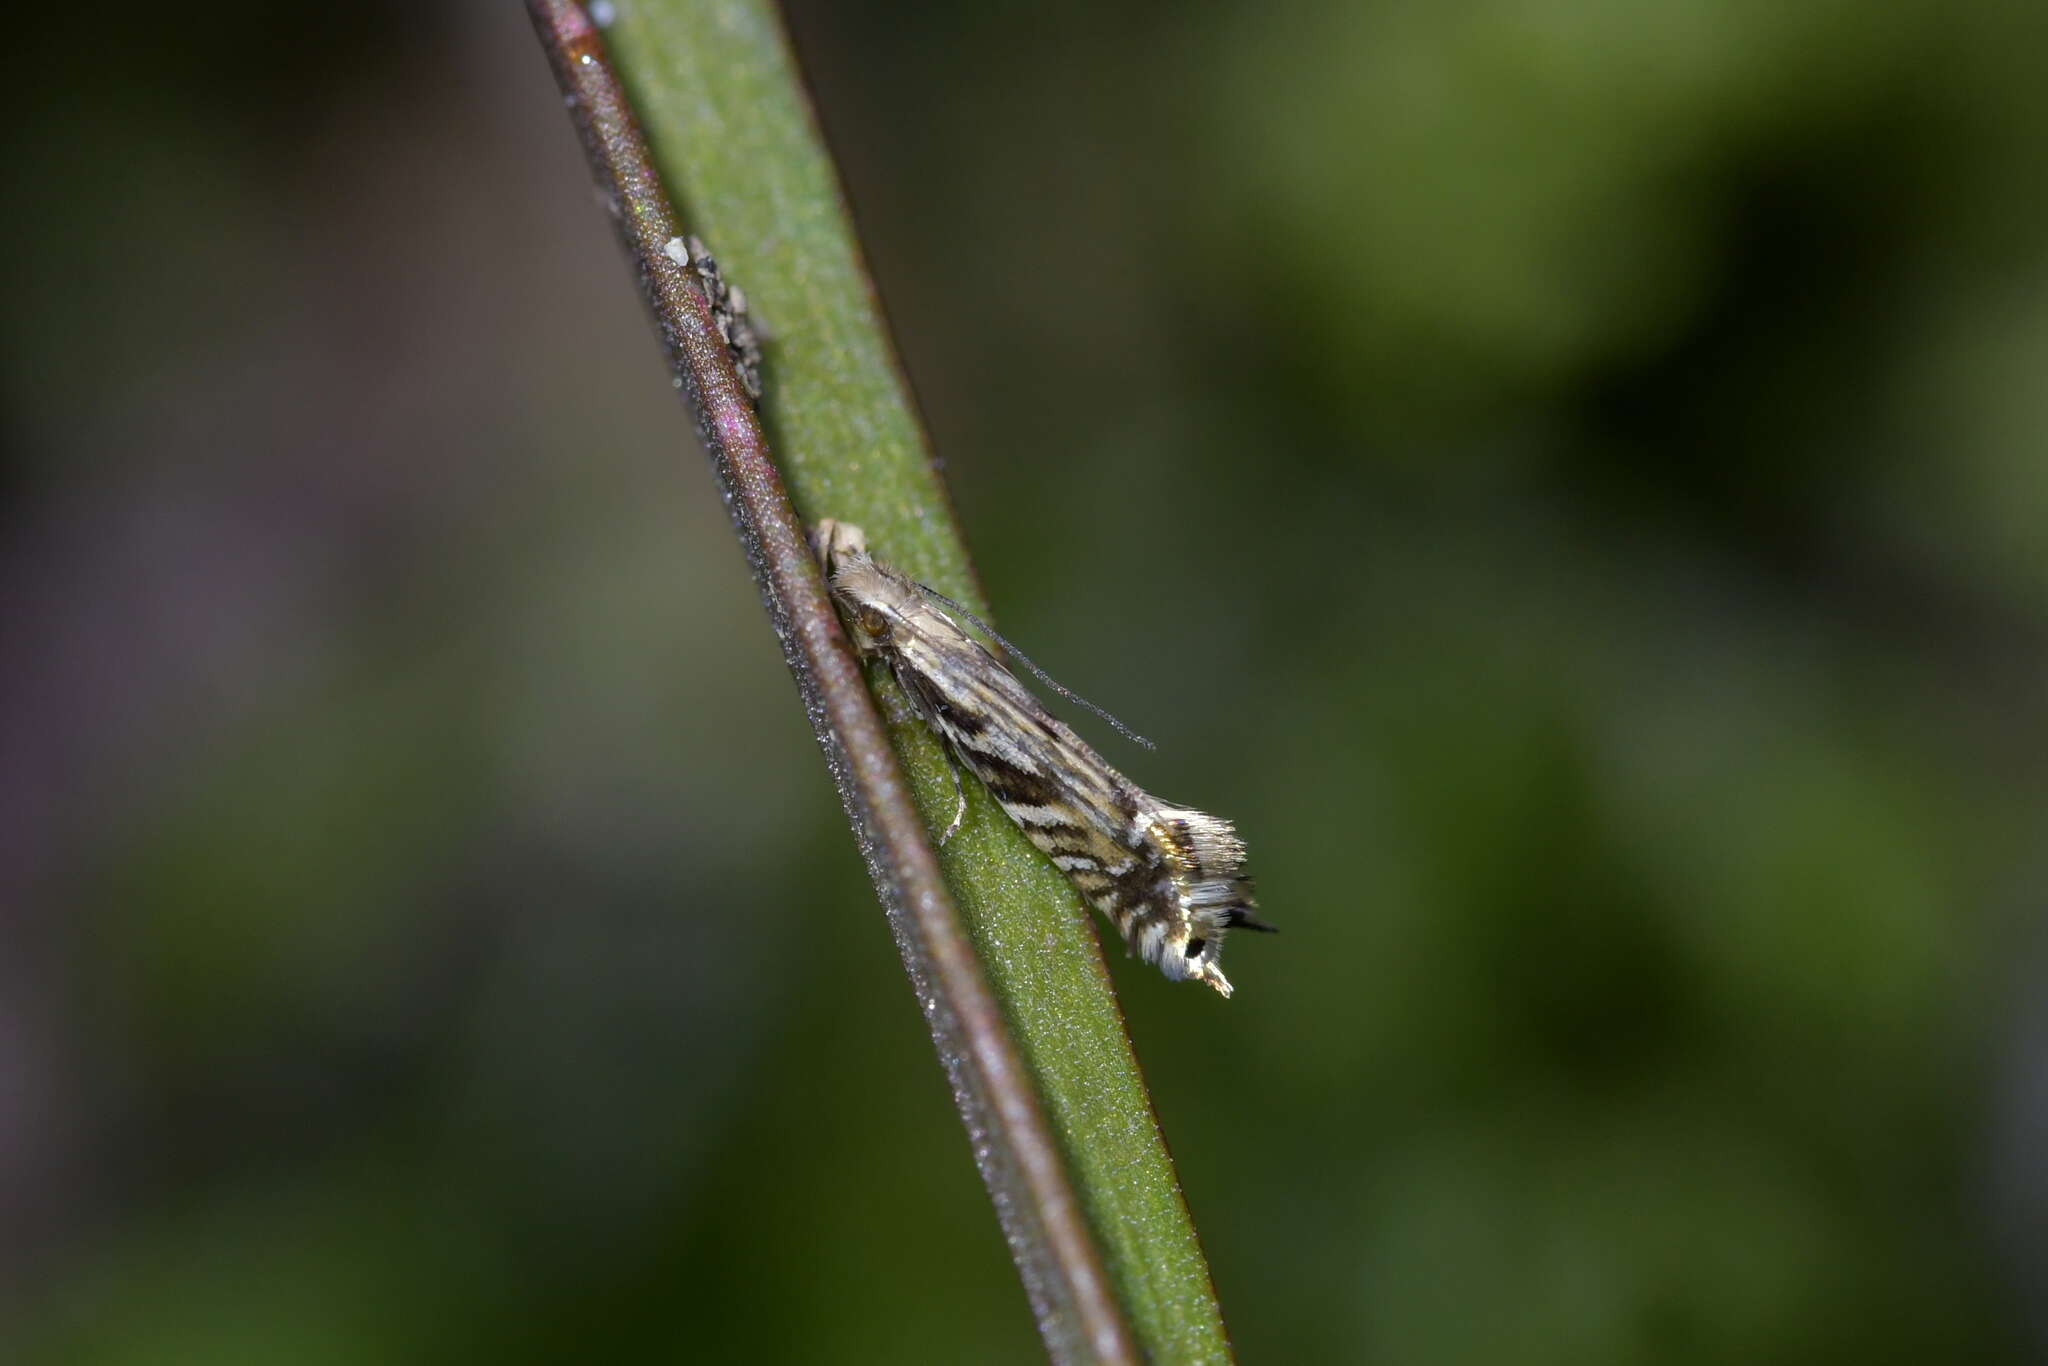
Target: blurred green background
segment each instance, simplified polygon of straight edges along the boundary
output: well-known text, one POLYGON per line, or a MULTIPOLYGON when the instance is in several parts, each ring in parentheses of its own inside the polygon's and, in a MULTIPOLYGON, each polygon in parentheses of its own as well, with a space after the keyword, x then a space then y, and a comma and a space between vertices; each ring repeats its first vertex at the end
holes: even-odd
MULTIPOLYGON (((2048 780, 2048 10, 1993 0, 1188 4, 801 4, 790 15, 911 372, 1002 626, 1056 674, 1162 742, 1157 756, 1105 747, 1150 789, 1237 820, 1279 937, 1235 944, 1229 1005, 1110 956, 1237 1342, 1248 1363, 2015 1362, 2048 1355, 2048 780)), ((513 5, 274 7, 233 0, 204 10, 122 3, 17 15, 7 87, 0 715, 0 1357, 29 1363, 1032 1362, 1037 1341, 886 931, 523 11, 513 5)))

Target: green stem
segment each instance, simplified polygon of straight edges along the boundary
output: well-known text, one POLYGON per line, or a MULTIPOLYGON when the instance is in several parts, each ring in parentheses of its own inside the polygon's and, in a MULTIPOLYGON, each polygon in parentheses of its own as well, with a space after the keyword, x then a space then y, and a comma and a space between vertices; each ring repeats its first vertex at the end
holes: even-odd
MULTIPOLYGON (((976 786, 966 823, 936 861, 906 793, 942 827, 954 802, 945 757, 930 733, 910 720, 881 726, 789 508, 861 524, 878 555, 976 609, 986 610, 862 265, 848 215, 777 16, 767 0, 626 0, 602 41, 570 0, 531 0, 531 8, 691 400, 764 596, 875 879, 1047 1344, 1055 1360, 1221 1362, 1231 1359, 1212 1285, 1103 965, 1092 922, 1071 888, 976 786), (761 422, 743 396, 699 290, 663 249, 680 231, 663 182, 686 202, 688 224, 745 290, 769 340, 761 422)), ((1188 993, 1187 1009, 1219 1008, 1213 998, 1188 993)))

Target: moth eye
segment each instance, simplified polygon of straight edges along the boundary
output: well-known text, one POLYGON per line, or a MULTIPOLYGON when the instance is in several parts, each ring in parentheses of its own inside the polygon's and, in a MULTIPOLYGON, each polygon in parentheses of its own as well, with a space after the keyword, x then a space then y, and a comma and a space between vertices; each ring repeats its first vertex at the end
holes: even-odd
POLYGON ((889 621, 879 610, 872 607, 863 607, 859 614, 859 624, 866 634, 877 639, 885 639, 889 633, 889 621))
POLYGON ((1203 938, 1197 937, 1188 941, 1184 949, 1185 957, 1191 960, 1199 956, 1205 947, 1207 941, 1203 938))

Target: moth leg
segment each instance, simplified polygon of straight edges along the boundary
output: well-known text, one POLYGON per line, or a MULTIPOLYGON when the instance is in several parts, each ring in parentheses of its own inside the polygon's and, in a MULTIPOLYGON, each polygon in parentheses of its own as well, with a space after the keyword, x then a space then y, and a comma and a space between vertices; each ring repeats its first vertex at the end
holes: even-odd
POLYGON ((967 805, 959 767, 949 751, 946 755, 948 770, 951 776, 956 796, 956 809, 951 821, 938 840, 938 847, 943 847, 960 828, 964 820, 967 805))

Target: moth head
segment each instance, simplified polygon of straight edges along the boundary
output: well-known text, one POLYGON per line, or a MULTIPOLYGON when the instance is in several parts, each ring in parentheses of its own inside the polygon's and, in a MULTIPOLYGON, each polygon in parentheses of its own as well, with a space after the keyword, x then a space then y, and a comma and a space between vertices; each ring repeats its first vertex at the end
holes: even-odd
POLYGON ((855 648, 864 655, 886 654, 909 627, 911 618, 926 611, 920 598, 902 580, 863 555, 841 555, 830 582, 831 592, 855 648))
POLYGON ((855 525, 824 518, 810 532, 812 548, 828 577, 829 589, 858 651, 867 655, 890 643, 895 626, 893 601, 901 596, 890 575, 874 563, 867 552, 864 532, 855 525))

